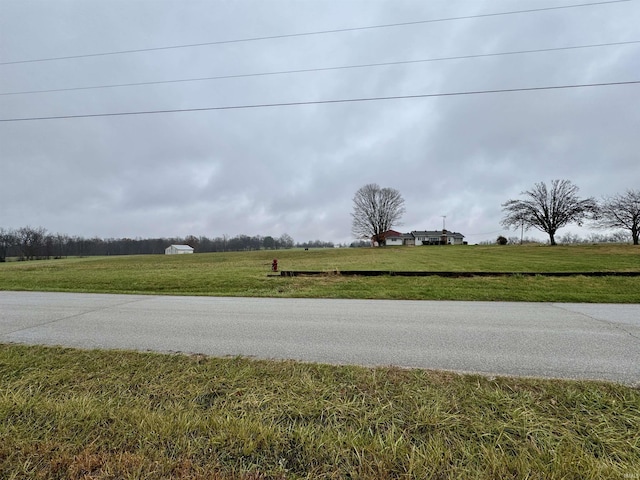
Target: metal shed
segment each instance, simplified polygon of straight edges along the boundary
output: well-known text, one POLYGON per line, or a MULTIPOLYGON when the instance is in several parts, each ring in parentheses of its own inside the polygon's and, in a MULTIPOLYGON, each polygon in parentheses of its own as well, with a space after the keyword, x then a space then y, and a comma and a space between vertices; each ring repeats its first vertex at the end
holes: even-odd
POLYGON ((172 254, 190 254, 194 253, 194 249, 188 245, 171 245, 165 249, 165 254, 169 255, 172 254))

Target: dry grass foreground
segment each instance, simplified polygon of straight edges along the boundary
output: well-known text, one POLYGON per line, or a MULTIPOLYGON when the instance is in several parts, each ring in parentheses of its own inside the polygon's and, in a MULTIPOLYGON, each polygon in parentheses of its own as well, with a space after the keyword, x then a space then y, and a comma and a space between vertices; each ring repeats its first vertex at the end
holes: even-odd
POLYGON ((194 356, 95 351, 0 345, 0 470, 3 479, 161 479, 285 479, 487 478, 572 479, 637 478, 640 473, 640 390, 608 383, 496 378, 396 368, 370 368, 262 361, 238 358, 217 359, 194 356))
POLYGON ((0 290, 25 290, 190 295, 278 297, 406 299, 419 300, 461 300, 625 303, 640 303, 640 277, 597 277, 577 276, 560 278, 519 276, 516 272, 577 272, 606 271, 617 272, 640 271, 640 248, 629 245, 577 245, 573 246, 455 246, 293 250, 238 252, 168 256, 156 255, 68 259, 0 264, 0 290), (513 276, 492 278, 386 277, 343 277, 336 275, 317 277, 272 278, 267 276, 274 257, 279 259, 280 270, 317 270, 331 272, 346 270, 447 271, 485 271, 514 272, 513 276))

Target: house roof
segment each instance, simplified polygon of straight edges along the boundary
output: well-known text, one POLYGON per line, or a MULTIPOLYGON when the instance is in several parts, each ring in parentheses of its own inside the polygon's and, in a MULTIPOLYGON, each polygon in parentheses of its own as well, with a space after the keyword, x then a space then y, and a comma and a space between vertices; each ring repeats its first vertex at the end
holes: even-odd
POLYGON ((440 237, 444 235, 449 237, 460 238, 464 238, 464 235, 458 232, 445 231, 439 230, 434 231, 412 231, 411 233, 414 237, 419 236, 436 237, 440 237))
POLYGON ((388 230, 386 231, 381 233, 380 236, 386 239, 387 238, 389 238, 398 237, 402 235, 401 233, 394 230, 388 230))
POLYGON ((179 250, 193 250, 193 247, 192 247, 188 245, 170 245, 170 247, 173 247, 179 250))

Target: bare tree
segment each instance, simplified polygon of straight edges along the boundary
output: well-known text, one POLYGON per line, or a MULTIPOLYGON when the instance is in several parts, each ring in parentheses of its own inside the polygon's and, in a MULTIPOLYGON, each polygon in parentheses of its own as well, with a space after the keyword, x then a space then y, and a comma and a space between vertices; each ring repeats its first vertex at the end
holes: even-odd
POLYGON ((67 235, 56 233, 55 236, 55 241, 57 250, 56 257, 58 258, 62 258, 66 257, 67 253, 66 252, 70 239, 67 235))
POLYGON ((287 249, 293 248, 294 246, 294 241, 292 237, 286 233, 283 233, 279 238, 276 243, 276 248, 287 249))
POLYGON ((551 245, 556 245, 555 236, 558 229, 572 223, 582 225, 582 222, 597 210, 597 204, 593 198, 581 199, 577 195, 579 188, 567 180, 553 180, 549 190, 544 182, 538 183, 530 190, 521 193, 527 197, 523 200, 510 200, 502 204, 504 215, 501 224, 507 228, 535 228, 548 234, 551 245))
POLYGON ((15 245, 16 240, 15 233, 11 230, 6 230, 0 227, 0 262, 5 262, 9 248, 15 245))
POLYGON ((618 194, 611 197, 605 197, 599 206, 598 218, 596 220, 595 225, 600 228, 622 228, 630 231, 634 245, 639 245, 640 225, 640 190, 628 190, 623 194, 618 194))
POLYGON ((353 198, 354 208, 352 215, 352 233, 359 238, 371 238, 380 245, 385 245, 385 239, 381 234, 389 230, 393 225, 397 225, 405 210, 404 200, 398 190, 391 188, 382 188, 376 184, 367 184, 359 189, 353 198))
POLYGON ((194 250, 194 251, 198 253, 199 251, 199 242, 200 244, 199 238, 193 235, 188 235, 184 240, 184 244, 191 246, 194 250))
POLYGON ((33 228, 29 226, 20 228, 16 232, 16 236, 17 244, 20 249, 22 255, 22 259, 29 260, 34 260, 40 256, 45 245, 46 230, 42 227, 33 228))

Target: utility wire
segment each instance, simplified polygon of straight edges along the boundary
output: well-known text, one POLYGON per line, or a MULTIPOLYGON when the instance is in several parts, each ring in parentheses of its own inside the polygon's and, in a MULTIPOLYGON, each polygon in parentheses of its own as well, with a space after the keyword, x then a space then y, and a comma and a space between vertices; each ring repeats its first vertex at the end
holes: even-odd
POLYGON ((13 122, 47 120, 74 119, 81 118, 107 117, 141 115, 160 114, 191 112, 250 109, 330 104, 364 102, 374 101, 442 97, 517 92, 524 92, 594 87, 632 85, 640 84, 640 80, 631 81, 564 85, 520 88, 456 92, 380 97, 372 97, 328 100, 262 104, 254 104, 197 108, 141 111, 70 115, 39 117, 32 117, 0 119, 0 122, 13 122))
POLYGON ((124 54, 196 47, 227 44, 268 40, 307 36, 318 35, 385 28, 399 27, 423 24, 481 18, 528 13, 574 8, 620 3, 627 2, 632 0, 610 0, 595 2, 560 6, 492 13, 424 20, 377 25, 336 29, 277 35, 226 40, 189 44, 116 51, 63 56, 1 62, 0 65, 9 65, 53 61, 124 54))
POLYGON ((0 93, 0 96, 19 95, 60 92, 140 86, 217 80, 241 78, 317 72, 388 66, 454 60, 479 58, 523 54, 581 49, 611 46, 627 45, 640 43, 640 40, 628 41, 552 48, 514 51, 483 54, 456 56, 413 60, 351 65, 316 68, 240 74, 207 77, 141 82, 65 88, 11 92, 0 93))

